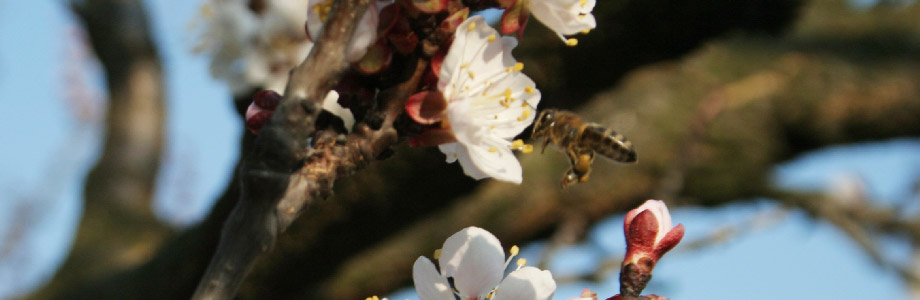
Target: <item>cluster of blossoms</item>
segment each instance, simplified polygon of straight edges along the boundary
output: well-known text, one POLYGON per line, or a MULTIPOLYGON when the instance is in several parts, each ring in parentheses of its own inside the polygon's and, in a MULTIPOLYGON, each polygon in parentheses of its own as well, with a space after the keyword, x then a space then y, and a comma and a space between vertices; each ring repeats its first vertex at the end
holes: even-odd
MULTIPOLYGON (((532 300, 551 299, 557 285, 549 271, 527 266, 525 260, 519 258, 516 269, 503 278, 503 273, 519 250, 515 245, 510 250, 511 255, 506 259, 499 240, 486 230, 475 227, 468 227, 449 237, 435 254, 438 263, 438 267, 427 258, 419 256, 413 267, 413 280, 420 300, 475 299, 507 299, 532 300)), ((627 243, 627 252, 623 261, 620 277, 621 293, 606 299, 611 300, 667 300, 667 298, 655 295, 639 295, 650 279, 654 266, 665 253, 677 245, 683 236, 684 230, 683 225, 673 226, 669 212, 663 201, 649 200, 641 206, 628 212, 624 220, 624 231, 627 243)), ((569 300, 598 300, 597 294, 585 288, 580 295, 569 300)))
MULTIPOLYGON (((531 152, 533 147, 513 138, 533 122, 541 94, 531 79, 522 73, 523 64, 513 58, 511 52, 517 44, 517 38, 501 34, 515 34, 520 37, 531 15, 554 31, 567 45, 575 45, 578 41, 565 36, 587 32, 596 26, 592 11, 596 0, 374 0, 361 19, 346 51, 346 59, 354 66, 335 89, 338 105, 323 105, 342 118, 362 116, 377 94, 390 66, 410 56, 423 56, 430 62, 429 74, 406 104, 406 114, 424 129, 408 135, 412 146, 438 146, 450 162, 459 161, 465 173, 476 179, 490 178, 517 183, 522 182, 521 167, 511 150, 531 152), (481 16, 469 17, 471 9, 504 8, 499 32, 489 26, 481 16)), ((227 80, 236 95, 245 95, 255 89, 282 91, 286 84, 289 70, 301 63, 311 50, 314 40, 320 37, 335 0, 210 0, 201 11, 208 24, 204 31, 205 39, 199 49, 212 55, 211 69, 214 76, 227 80)), ((256 103, 266 101, 255 101, 247 114, 247 127, 255 133, 275 109, 256 103)), ((254 98, 269 96, 273 99, 281 97, 262 93, 254 98)), ((354 122, 345 121, 346 129, 354 122)))

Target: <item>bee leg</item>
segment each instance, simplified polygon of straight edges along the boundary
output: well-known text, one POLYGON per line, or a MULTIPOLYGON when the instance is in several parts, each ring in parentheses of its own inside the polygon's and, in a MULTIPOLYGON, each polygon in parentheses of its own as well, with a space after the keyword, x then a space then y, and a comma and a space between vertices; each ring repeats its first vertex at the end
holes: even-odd
POLYGON ((594 159, 594 151, 590 150, 581 149, 577 147, 567 147, 566 152, 571 164, 571 168, 569 168, 563 176, 562 183, 563 189, 577 182, 584 182, 588 181, 592 163, 594 159))
POLYGON ((548 145, 550 141, 549 137, 544 137, 544 142, 542 146, 541 153, 541 155, 545 153, 545 150, 548 145))
POLYGON ((562 178, 561 185, 563 189, 564 189, 578 182, 579 178, 579 176, 574 172, 573 168, 569 168, 564 174, 562 178))
POLYGON ((573 163, 573 170, 578 176, 578 182, 584 182, 588 181, 591 170, 591 166, 594 159, 594 151, 588 150, 586 151, 581 151, 573 163))

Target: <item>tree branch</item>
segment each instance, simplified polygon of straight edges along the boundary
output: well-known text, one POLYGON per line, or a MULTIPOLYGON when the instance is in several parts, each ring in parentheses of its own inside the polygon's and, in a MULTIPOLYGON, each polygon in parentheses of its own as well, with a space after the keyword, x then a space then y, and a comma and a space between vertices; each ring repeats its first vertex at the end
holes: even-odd
POLYGON ((380 129, 374 130, 364 123, 359 123, 352 134, 342 140, 331 129, 314 133, 314 122, 319 112, 319 102, 336 83, 348 67, 344 57, 345 50, 357 24, 357 20, 369 6, 369 0, 342 0, 337 2, 325 27, 323 36, 303 63, 293 71, 281 105, 271 120, 262 130, 253 151, 244 162, 242 170, 242 198, 226 222, 216 254, 201 281, 193 299, 229 299, 236 293, 240 284, 259 257, 273 247, 279 234, 287 229, 306 207, 316 199, 327 198, 332 192, 333 183, 339 178, 350 175, 368 164, 381 153, 397 142, 397 134, 392 125, 409 95, 415 90, 427 66, 426 60, 415 60, 415 70, 406 81, 381 93, 384 122, 380 129))
POLYGON ((105 141, 100 159, 89 173, 84 186, 83 214, 71 252, 40 297, 46 297, 57 291, 110 273, 116 270, 134 266, 148 258, 165 238, 173 233, 172 229, 158 220, 152 210, 152 199, 156 177, 161 160, 164 120, 164 103, 162 73, 156 49, 149 33, 146 12, 141 1, 88 0, 72 2, 72 9, 84 24, 94 50, 104 69, 108 87, 108 107, 105 128, 105 141))

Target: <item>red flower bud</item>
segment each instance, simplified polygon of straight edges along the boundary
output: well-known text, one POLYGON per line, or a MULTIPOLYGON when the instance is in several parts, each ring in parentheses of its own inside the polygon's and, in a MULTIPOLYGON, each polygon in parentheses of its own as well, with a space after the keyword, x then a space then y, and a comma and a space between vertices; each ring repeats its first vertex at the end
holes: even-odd
POLYGON ((623 264, 636 263, 642 258, 650 258, 653 265, 668 251, 678 244, 684 233, 684 226, 680 224, 672 228, 672 221, 667 208, 663 201, 657 200, 648 200, 641 206, 628 212, 624 220, 624 232, 627 243, 627 254, 623 264))
POLYGON ((655 200, 648 200, 641 206, 628 212, 624 219, 624 229, 627 245, 627 251, 622 264, 620 276, 620 295, 610 298, 617 300, 657 300, 662 298, 655 295, 639 296, 651 278, 653 269, 660 257, 679 243, 684 233, 684 227, 680 224, 672 228, 672 221, 667 208, 663 201, 655 200))
POLYGON ((269 120, 282 99, 281 95, 271 90, 263 90, 256 93, 253 97, 253 101, 247 109, 245 116, 245 123, 248 130, 257 135, 263 125, 269 120))

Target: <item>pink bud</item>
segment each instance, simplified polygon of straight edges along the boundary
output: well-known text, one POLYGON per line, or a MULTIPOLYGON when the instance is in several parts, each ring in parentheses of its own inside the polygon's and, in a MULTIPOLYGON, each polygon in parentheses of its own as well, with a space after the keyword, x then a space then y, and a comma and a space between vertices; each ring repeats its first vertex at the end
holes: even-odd
POLYGON ((433 124, 446 118, 447 102, 441 93, 437 91, 423 91, 412 95, 407 99, 406 106, 406 110, 409 116, 415 121, 420 124, 426 125, 433 124))
POLYGON ((258 106, 262 109, 267 110, 274 110, 280 103, 282 96, 276 92, 271 90, 262 90, 253 95, 253 103, 258 106))
POLYGON ((253 97, 253 101, 247 109, 245 116, 245 123, 248 130, 257 135, 261 128, 271 117, 278 105, 279 105, 282 98, 278 93, 270 90, 263 90, 256 93, 253 97))
POLYGON ((665 203, 659 200, 648 200, 641 206, 628 212, 624 220, 624 232, 627 243, 627 253, 624 265, 629 262, 636 263, 643 257, 649 258, 653 264, 659 260, 662 255, 677 245, 684 235, 684 226, 680 224, 672 228, 672 221, 665 203))

